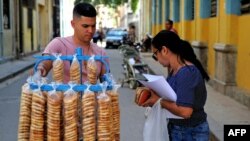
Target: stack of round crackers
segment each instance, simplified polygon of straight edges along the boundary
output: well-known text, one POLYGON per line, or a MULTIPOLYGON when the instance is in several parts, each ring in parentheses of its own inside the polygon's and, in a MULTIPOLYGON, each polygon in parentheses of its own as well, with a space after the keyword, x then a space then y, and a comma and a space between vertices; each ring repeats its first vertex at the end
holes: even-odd
POLYGON ((42 91, 34 91, 32 97, 32 106, 31 119, 30 136, 30 140, 43 141, 45 137, 44 124, 45 126, 45 113, 46 99, 42 93, 40 92, 42 91))
POLYGON ((61 129, 60 131, 61 123, 61 117, 62 99, 62 93, 60 92, 55 92, 57 93, 50 94, 48 95, 47 100, 47 140, 49 141, 53 141, 57 140, 60 141, 61 139, 61 129))
POLYGON ((18 140, 24 140, 28 141, 29 140, 30 132, 31 116, 31 112, 32 96, 32 92, 28 90, 28 83, 27 83, 22 86, 22 90, 20 106, 19 119, 18 136, 18 140))
POLYGON ((77 109, 78 105, 77 103, 78 99, 78 95, 76 94, 71 94, 73 95, 68 95, 64 97, 63 102, 64 110, 63 108, 64 114, 64 140, 71 141, 77 141, 78 139, 78 128, 77 109))
POLYGON ((97 82, 97 67, 96 62, 92 61, 88 61, 87 66, 87 73, 88 71, 87 76, 88 80, 90 84, 96 84, 97 82))
POLYGON ((109 91, 107 92, 111 99, 112 114, 113 132, 115 136, 115 140, 118 141, 120 140, 120 115, 119 100, 119 94, 117 92, 113 91, 109 91))
POLYGON ((56 60, 53 62, 53 66, 52 70, 53 74, 53 78, 55 82, 62 83, 63 82, 64 68, 64 64, 62 60, 56 60))
POLYGON ((78 61, 77 60, 73 60, 75 61, 72 61, 72 63, 70 67, 70 81, 74 82, 78 84, 80 84, 80 75, 81 77, 80 72, 80 65, 78 61))
POLYGON ((112 141, 114 139, 112 135, 112 127, 111 106, 111 102, 108 96, 103 98, 98 99, 98 116, 97 133, 98 141, 112 141))
POLYGON ((96 119, 95 112, 96 104, 95 93, 90 91, 86 92, 85 92, 82 98, 82 122, 83 140, 86 141, 95 141, 96 139, 96 119))

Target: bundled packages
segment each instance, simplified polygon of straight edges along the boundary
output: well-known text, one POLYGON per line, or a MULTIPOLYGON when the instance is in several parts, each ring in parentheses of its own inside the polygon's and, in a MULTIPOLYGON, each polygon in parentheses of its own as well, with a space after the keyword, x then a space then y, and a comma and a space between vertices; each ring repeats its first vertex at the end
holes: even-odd
POLYGON ((86 67, 87 71, 87 82, 81 85, 81 66, 76 56, 73 56, 70 68, 70 81, 65 89, 65 84, 63 84, 64 65, 60 55, 55 55, 55 59, 53 63, 52 73, 54 82, 49 83, 40 81, 40 79, 29 78, 27 82, 22 87, 19 118, 18 139, 20 141, 59 141, 63 140, 68 141, 76 141, 80 140, 89 141, 120 141, 120 120, 119 97, 118 88, 121 86, 116 84, 113 82, 108 83, 112 85, 112 89, 107 90, 108 82, 97 84, 97 66, 93 55, 88 59, 86 67), (97 86, 101 86, 101 91, 93 90, 93 85, 97 86), (36 84, 37 87, 33 88, 31 84, 36 84))

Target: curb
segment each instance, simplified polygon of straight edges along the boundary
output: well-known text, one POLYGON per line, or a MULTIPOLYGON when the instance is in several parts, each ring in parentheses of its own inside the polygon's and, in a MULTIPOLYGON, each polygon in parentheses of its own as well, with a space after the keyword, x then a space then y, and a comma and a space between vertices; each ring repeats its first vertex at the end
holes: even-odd
POLYGON ((31 63, 33 64, 30 64, 24 67, 19 69, 20 70, 16 70, 16 71, 5 76, 1 78, 0 79, 0 83, 1 83, 9 79, 14 77, 23 72, 31 68, 35 65, 35 63, 31 63))

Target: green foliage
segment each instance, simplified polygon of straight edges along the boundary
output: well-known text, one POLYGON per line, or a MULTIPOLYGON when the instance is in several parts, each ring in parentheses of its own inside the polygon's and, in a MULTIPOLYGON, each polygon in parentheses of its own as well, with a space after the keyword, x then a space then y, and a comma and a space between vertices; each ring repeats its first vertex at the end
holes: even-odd
POLYGON ((74 3, 74 5, 79 4, 77 3, 84 2, 91 3, 93 1, 91 0, 75 0, 74 3))
POLYGON ((139 0, 131 0, 131 7, 134 14, 136 10, 137 9, 138 1, 139 0))
MULTIPOLYGON (((77 4, 81 2, 86 2, 90 3, 94 5, 103 4, 112 8, 116 8, 116 7, 125 3, 129 1, 127 0, 75 0, 74 4, 76 5, 77 4)), ((138 2, 140 0, 131 0, 131 7, 133 12, 135 12, 137 8, 138 2)))

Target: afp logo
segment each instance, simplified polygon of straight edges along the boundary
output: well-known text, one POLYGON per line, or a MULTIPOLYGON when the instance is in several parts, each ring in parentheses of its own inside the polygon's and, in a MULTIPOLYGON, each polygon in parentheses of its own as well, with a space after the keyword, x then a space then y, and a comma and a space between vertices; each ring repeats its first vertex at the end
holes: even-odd
POLYGON ((227 141, 234 139, 233 140, 245 141, 249 141, 250 139, 250 125, 224 125, 224 140, 227 141))

